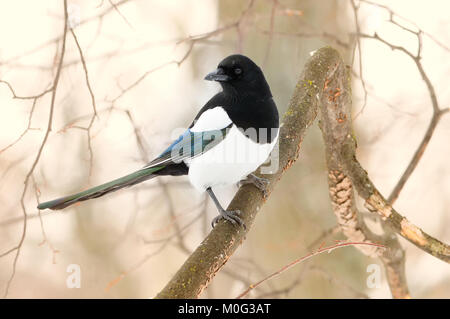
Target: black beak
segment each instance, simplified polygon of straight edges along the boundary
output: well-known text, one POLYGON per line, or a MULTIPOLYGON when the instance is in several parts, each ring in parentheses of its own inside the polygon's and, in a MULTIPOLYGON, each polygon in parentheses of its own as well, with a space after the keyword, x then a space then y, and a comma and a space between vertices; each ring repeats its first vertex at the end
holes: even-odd
POLYGON ((228 81, 232 78, 231 77, 225 74, 223 69, 221 68, 219 68, 214 71, 208 74, 204 79, 209 81, 213 81, 224 82, 228 81))

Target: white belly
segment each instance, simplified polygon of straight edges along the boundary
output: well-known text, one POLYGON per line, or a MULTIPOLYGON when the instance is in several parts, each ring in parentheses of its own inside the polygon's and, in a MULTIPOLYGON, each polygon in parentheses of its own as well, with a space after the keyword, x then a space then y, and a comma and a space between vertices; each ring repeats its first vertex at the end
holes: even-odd
POLYGON ((205 153, 186 162, 189 167, 189 179, 191 184, 198 190, 203 192, 209 187, 234 184, 238 182, 256 169, 266 161, 276 142, 278 137, 271 143, 259 144, 246 137, 243 133, 233 125, 222 142, 212 148, 205 153))

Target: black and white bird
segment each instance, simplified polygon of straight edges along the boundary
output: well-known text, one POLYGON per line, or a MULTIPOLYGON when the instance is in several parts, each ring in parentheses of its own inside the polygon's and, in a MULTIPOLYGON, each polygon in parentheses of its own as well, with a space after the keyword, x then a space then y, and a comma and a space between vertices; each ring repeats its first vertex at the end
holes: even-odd
POLYGON ((223 185, 251 183, 263 191, 268 181, 251 173, 266 161, 278 139, 279 119, 277 108, 273 100, 270 89, 261 69, 248 57, 241 55, 231 55, 220 62, 217 69, 206 76, 205 80, 216 81, 221 84, 222 90, 210 99, 201 109, 188 129, 159 156, 142 168, 130 174, 112 181, 75 194, 39 204, 37 209, 62 209, 77 202, 99 197, 122 188, 134 185, 157 176, 169 175, 174 176, 188 175, 190 183, 199 191, 208 193, 220 213, 212 222, 213 227, 221 219, 244 226, 239 211, 228 211, 223 208, 213 192, 212 187, 223 185))

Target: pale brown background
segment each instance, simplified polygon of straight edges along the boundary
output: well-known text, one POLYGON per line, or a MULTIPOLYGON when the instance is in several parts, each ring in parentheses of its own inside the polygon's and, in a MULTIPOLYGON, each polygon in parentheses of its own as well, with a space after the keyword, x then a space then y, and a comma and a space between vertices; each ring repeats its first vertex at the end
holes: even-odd
MULTIPOLYGON (((112 102, 126 88, 150 70, 183 57, 190 48, 187 42, 177 44, 177 40, 211 31, 238 20, 248 1, 186 0, 174 1, 134 0, 112 10, 101 19, 95 18, 74 28, 84 53, 99 115, 92 127, 92 174, 86 131, 66 126, 77 118, 76 125, 87 127, 92 113, 92 105, 78 51, 71 34, 67 34, 66 55, 56 98, 53 128, 33 175, 41 202, 127 174, 145 164, 136 142, 134 128, 125 111, 129 111, 144 140, 150 158, 157 155, 175 136, 174 129, 187 126, 201 106, 219 89, 216 84, 201 80, 227 55, 238 52, 248 55, 263 68, 280 111, 284 111, 304 63, 311 51, 328 44, 340 49, 347 63, 352 64, 351 50, 338 45, 332 38, 313 36, 325 32, 353 45, 348 35, 356 30, 350 1, 281 1, 291 12, 280 9, 275 13, 274 30, 283 34, 266 35, 271 23, 272 1, 258 0, 242 23, 240 37, 234 28, 196 44, 179 67, 174 63, 155 70, 117 100, 112 102), (307 32, 307 37, 285 35, 307 32)), ((31 180, 24 202, 30 216, 25 240, 17 262, 16 272, 8 297, 43 298, 152 298, 171 277, 186 258, 186 252, 180 249, 176 227, 188 227, 181 232, 186 250, 193 250, 204 237, 216 212, 209 200, 203 214, 204 196, 190 187, 184 177, 157 180, 64 210, 37 218, 35 189, 31 180), (71 263, 81 265, 81 289, 66 288, 67 268, 71 263), (123 271, 126 275, 112 285, 123 271)), ((424 134, 432 111, 425 85, 411 60, 379 43, 363 40, 363 74, 369 94, 366 107, 355 119, 359 159, 380 191, 386 195, 392 190, 424 134)), ((226 265, 226 270, 255 282, 309 251, 306 247, 323 232, 336 224, 328 196, 324 153, 319 129, 315 126, 308 131, 298 162, 284 177, 260 213, 247 239, 226 265)), ((37 95, 51 84, 55 71, 57 43, 49 41, 63 33, 63 1, 0 1, 0 78, 13 86, 17 95, 37 95)), ((442 119, 418 167, 409 180, 395 206, 407 218, 444 242, 450 242, 448 207, 450 203, 450 117, 449 113, 442 119)), ((269 292, 284 288, 301 278, 288 294, 274 295, 283 298, 316 298, 391 297, 383 277, 381 288, 370 289, 366 287, 367 265, 381 262, 365 257, 351 246, 314 258, 307 266, 298 265, 262 287, 269 292)), ((20 199, 24 186, 23 182, 35 158, 47 127, 50 94, 36 102, 30 130, 23 139, 0 155, 0 254, 18 244, 22 231, 23 223, 20 199)), ((401 240, 407 254, 406 272, 412 296, 450 298, 450 266, 401 240)), ((411 20, 448 47, 450 43, 449 1, 378 1, 387 4, 397 13, 411 20)), ((3 82, 0 86, 0 150, 14 141, 27 126, 32 100, 12 99, 11 92, 3 82)), ((450 107, 450 52, 424 36, 423 65, 433 83, 442 107, 450 107)), ((413 35, 388 23, 386 10, 360 5, 360 24, 364 33, 376 32, 398 45, 415 51, 417 41, 413 35)), ((203 298, 237 296, 246 286, 221 271, 203 294, 203 298)), ((78 12, 81 21, 98 15, 111 7, 110 1, 69 1, 71 10, 78 12)), ((2 295, 11 275, 14 255, 0 258, 0 290, 2 295)), ((363 104, 363 92, 360 80, 354 77, 354 115, 358 114, 363 104)), ((217 191, 222 204, 228 203, 237 189, 231 186, 217 191)), ((359 73, 357 53, 352 66, 359 73)), ((262 297, 260 290, 250 296, 262 297)))

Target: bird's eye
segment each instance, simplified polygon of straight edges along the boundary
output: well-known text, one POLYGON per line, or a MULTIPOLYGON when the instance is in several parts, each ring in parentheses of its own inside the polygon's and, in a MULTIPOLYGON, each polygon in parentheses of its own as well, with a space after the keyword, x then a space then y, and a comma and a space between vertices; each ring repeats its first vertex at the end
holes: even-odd
POLYGON ((234 72, 236 75, 240 75, 242 73, 242 69, 240 68, 236 68, 235 67, 234 72))

